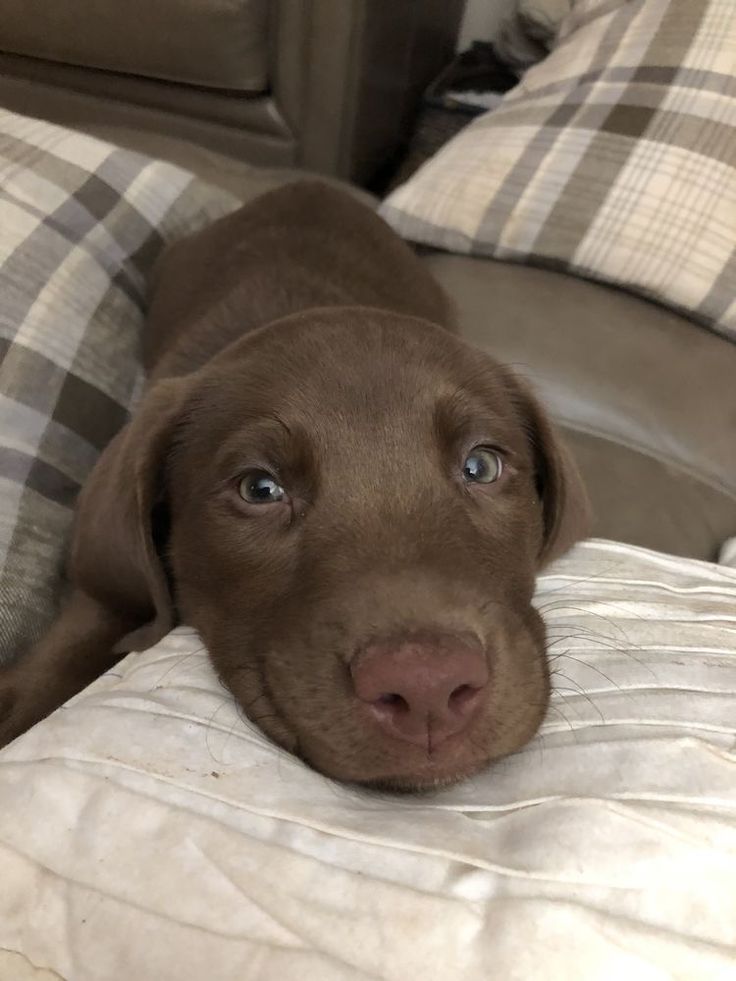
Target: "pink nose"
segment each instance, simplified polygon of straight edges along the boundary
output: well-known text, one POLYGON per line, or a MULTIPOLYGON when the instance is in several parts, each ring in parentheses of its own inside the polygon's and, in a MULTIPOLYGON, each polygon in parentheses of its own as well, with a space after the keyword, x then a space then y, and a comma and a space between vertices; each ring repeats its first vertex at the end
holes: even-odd
POLYGON ((367 704, 375 719, 386 732, 398 738, 431 750, 450 736, 464 730, 478 711, 483 699, 483 690, 488 681, 488 668, 482 646, 474 635, 416 633, 411 635, 373 642, 358 652, 351 662, 351 672, 355 691, 359 699, 367 704))

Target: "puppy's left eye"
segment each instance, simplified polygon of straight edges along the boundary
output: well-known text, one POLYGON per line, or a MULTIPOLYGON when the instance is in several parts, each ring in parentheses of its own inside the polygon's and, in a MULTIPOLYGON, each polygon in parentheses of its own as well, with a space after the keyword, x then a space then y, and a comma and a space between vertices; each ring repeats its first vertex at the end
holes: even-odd
POLYGON ((268 473, 264 471, 252 471, 241 479, 239 486, 239 495, 247 502, 253 504, 273 504, 284 500, 286 493, 283 487, 268 473))
POLYGON ((466 482, 489 484, 498 480, 503 472, 503 463, 501 457, 494 451, 485 447, 480 446, 474 448, 467 457, 463 465, 463 476, 466 482))

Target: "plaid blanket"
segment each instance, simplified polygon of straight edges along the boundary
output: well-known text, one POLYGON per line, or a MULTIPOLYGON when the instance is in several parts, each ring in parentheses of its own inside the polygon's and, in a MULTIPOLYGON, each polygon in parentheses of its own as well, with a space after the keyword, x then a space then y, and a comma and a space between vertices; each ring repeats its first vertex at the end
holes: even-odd
POLYGON ((531 69, 496 109, 477 119, 382 205, 383 216, 405 237, 444 249, 546 265, 633 289, 679 310, 733 338, 736 334, 736 13, 733 0, 576 0, 549 57, 531 69))
POLYGON ((144 309, 146 274, 165 243, 228 211, 235 202, 225 194, 198 183, 186 171, 45 123, 0 110, 0 490, 0 664, 19 654, 44 630, 53 615, 59 594, 61 566, 76 494, 102 448, 126 420, 139 377, 137 349, 144 309))

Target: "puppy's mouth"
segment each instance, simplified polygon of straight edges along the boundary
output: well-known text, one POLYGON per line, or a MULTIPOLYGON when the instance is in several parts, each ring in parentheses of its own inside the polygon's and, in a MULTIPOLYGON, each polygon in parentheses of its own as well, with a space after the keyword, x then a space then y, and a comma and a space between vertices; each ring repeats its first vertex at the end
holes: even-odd
POLYGON ((352 753, 326 730, 316 737, 313 731, 309 735, 287 721, 285 715, 277 710, 250 717, 268 736, 314 771, 333 780, 371 791, 406 794, 425 793, 462 782, 485 770, 497 760, 515 751, 534 734, 545 712, 541 711, 530 721, 523 736, 486 732, 487 724, 448 736, 436 745, 416 745, 376 732, 362 720, 352 731, 358 737, 352 753))
POLYGON ((444 745, 433 752, 418 759, 409 759, 407 755, 401 762, 397 761, 390 771, 365 779, 352 780, 357 786, 369 790, 406 794, 413 793, 424 793, 450 786, 462 782, 480 772, 490 765, 491 760, 488 754, 478 752, 462 741, 467 737, 459 736, 449 739, 448 744, 457 741, 457 745, 444 745))
POLYGON ((476 731, 464 731, 447 737, 436 745, 421 745, 394 738, 367 725, 360 708, 355 708, 353 733, 355 740, 349 748, 326 732, 322 735, 302 734, 292 751, 310 768, 331 779, 366 789, 407 793, 426 791, 460 782, 486 768, 495 756, 483 724, 476 731))
POLYGON ((400 793, 420 793, 461 782, 487 767, 494 756, 483 747, 482 735, 463 731, 446 737, 434 745, 428 740, 426 745, 412 744, 375 731, 362 716, 361 706, 355 706, 352 729, 359 737, 353 752, 336 752, 341 742, 327 731, 306 734, 290 722, 264 690, 257 700, 257 709, 251 699, 248 715, 268 737, 298 758, 311 769, 331 779, 370 790, 400 793))

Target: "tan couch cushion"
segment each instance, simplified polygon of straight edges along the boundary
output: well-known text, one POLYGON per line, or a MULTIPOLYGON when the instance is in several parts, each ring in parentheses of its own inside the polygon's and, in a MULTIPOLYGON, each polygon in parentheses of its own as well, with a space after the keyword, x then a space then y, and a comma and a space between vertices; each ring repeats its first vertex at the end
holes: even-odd
POLYGON ((254 92, 267 88, 268 1, 263 0, 128 0, 124 3, 113 0, 77 0, 73 3, 42 0, 0 0, 0 50, 65 63, 194 84, 254 92))

